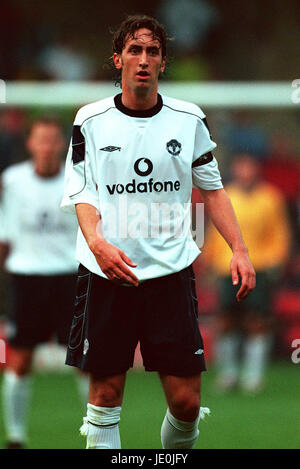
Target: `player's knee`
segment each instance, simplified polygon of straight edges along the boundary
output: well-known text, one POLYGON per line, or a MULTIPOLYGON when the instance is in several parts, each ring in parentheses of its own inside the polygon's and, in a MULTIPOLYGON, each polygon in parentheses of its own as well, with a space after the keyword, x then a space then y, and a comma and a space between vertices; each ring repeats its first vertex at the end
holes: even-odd
POLYGON ((232 332, 236 327, 236 322, 232 316, 233 315, 227 314, 222 314, 224 315, 220 315, 217 321, 217 326, 219 333, 223 334, 232 332))
POLYGON ((32 360, 32 353, 19 352, 13 351, 7 364, 7 369, 8 369, 13 372, 18 376, 23 377, 27 375, 31 372, 32 360))
POLYGON ((247 335, 257 335, 264 334, 268 331, 269 327, 268 326, 268 322, 265 317, 264 317, 258 313, 249 311, 245 316, 244 320, 242 324, 243 328, 243 330, 246 334, 247 335))
POLYGON ((90 402, 95 405, 98 406, 108 407, 112 407, 120 405, 122 395, 121 391, 118 387, 111 385, 105 385, 107 386, 102 386, 95 389, 91 397, 90 402))
POLYGON ((170 408, 171 408, 172 414, 179 419, 183 420, 192 421, 196 419, 199 413, 200 405, 200 396, 196 393, 190 393, 185 389, 176 392, 173 396, 170 408))
POLYGON ((11 367, 8 367, 9 371, 11 371, 16 375, 20 377, 24 377, 28 375, 30 373, 31 369, 30 365, 29 364, 25 362, 26 363, 19 363, 11 367))

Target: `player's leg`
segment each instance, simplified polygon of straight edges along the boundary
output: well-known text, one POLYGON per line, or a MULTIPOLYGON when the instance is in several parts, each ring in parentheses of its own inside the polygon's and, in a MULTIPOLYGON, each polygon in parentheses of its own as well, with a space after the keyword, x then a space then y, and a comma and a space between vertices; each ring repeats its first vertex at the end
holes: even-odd
POLYGON ((199 420, 201 372, 206 369, 204 357, 204 347, 198 324, 198 307, 195 288, 195 279, 191 266, 180 272, 165 277, 152 280, 139 287, 143 292, 143 303, 140 309, 145 313, 141 317, 141 351, 146 371, 159 371, 168 406, 167 412, 162 425, 161 436, 163 448, 192 448, 198 437, 198 424, 199 420))
POLYGON ((239 349, 241 342, 241 334, 238 327, 236 315, 232 315, 229 311, 223 312, 216 317, 216 325, 217 335, 215 343, 215 365, 217 373, 215 383, 216 388, 220 391, 228 391, 232 389, 237 385, 239 370, 239 349))
POLYGON ((82 433, 87 436, 87 449, 120 449, 121 445, 118 422, 119 423, 125 384, 126 373, 103 377, 93 374, 90 375, 90 384, 89 401, 87 405, 87 415, 82 429, 82 433))
POLYGON ((259 311, 254 312, 248 312, 245 317, 244 326, 245 336, 243 352, 244 352, 243 357, 241 379, 241 385, 244 390, 251 393, 257 393, 262 389, 265 383, 265 375, 270 353, 272 341, 271 328, 267 318, 259 314, 259 311))
POLYGON ((126 373, 104 377, 91 373, 90 378, 89 403, 96 406, 113 407, 122 405, 126 377, 126 373))
POLYGON ((170 376, 165 374, 159 373, 166 399, 169 409, 174 417, 184 421, 191 422, 195 421, 199 413, 200 406, 201 374, 194 375, 189 377, 170 376))
POLYGON ((77 284, 74 315, 69 338, 66 363, 76 367, 90 374, 90 386, 89 401, 87 405, 87 415, 84 419, 84 424, 81 428, 81 433, 87 437, 87 449, 120 449, 120 439, 118 426, 124 389, 126 372, 133 364, 135 348, 137 344, 137 326, 136 317, 138 312, 135 308, 135 289, 117 285, 88 271, 85 267, 80 266, 77 284))
POLYGON ((32 347, 28 348, 18 348, 11 346, 9 352, 8 356, 8 360, 6 364, 6 369, 13 372, 17 375, 21 377, 30 374, 32 365, 34 350, 32 347))
POLYGON ((232 281, 231 277, 225 277, 219 280, 219 297, 220 299, 219 310, 216 320, 217 337, 215 343, 215 363, 217 374, 215 384, 217 389, 221 391, 228 391, 232 389, 237 385, 239 370, 239 349, 241 342, 241 334, 239 317, 241 316, 241 306, 236 302, 235 293, 236 293, 232 285, 232 281))
POLYGON ((39 343, 43 342, 47 336, 47 332, 49 325, 47 311, 44 300, 45 290, 43 287, 43 279, 37 276, 17 275, 11 275, 10 278, 11 307, 8 312, 7 335, 7 339, 10 349, 7 366, 4 374, 2 395, 3 393, 3 404, 5 419, 5 429, 7 433, 8 443, 8 447, 11 443, 15 444, 24 445, 27 439, 27 411, 30 400, 31 382, 31 368, 34 348, 39 343))
POLYGON ((272 319, 270 311, 271 309, 271 284, 268 276, 263 272, 257 272, 257 284, 256 288, 249 298, 247 304, 247 309, 243 321, 243 329, 245 336, 243 347, 243 357, 241 379, 241 385, 244 390, 251 393, 256 393, 260 391, 265 383, 265 374, 270 355, 272 340, 272 319))
POLYGON ((8 356, 8 360, 4 374, 2 391, 4 424, 7 437, 6 448, 23 448, 27 439, 27 415, 30 396, 31 383, 31 379, 30 375, 33 356, 33 348, 17 348, 11 347, 8 356))
POLYGON ((161 438, 163 449, 192 449, 197 441, 199 433, 198 427, 200 418, 200 392, 201 374, 188 377, 179 377, 160 374, 160 376, 168 407, 161 429, 161 438))

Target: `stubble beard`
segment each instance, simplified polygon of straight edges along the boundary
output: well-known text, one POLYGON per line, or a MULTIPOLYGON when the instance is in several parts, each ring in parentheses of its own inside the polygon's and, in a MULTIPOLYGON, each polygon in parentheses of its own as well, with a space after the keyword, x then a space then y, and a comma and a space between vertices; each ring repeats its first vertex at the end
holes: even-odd
POLYGON ((151 91, 154 88, 150 86, 137 86, 134 91, 137 96, 142 98, 147 97, 147 96, 151 91))

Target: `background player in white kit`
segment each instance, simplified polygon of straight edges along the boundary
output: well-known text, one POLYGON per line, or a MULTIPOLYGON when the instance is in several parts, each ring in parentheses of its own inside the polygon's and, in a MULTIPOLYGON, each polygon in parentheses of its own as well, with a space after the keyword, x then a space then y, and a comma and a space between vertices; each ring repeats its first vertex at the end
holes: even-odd
POLYGON ((8 313, 8 330, 7 337, 10 347, 3 382, 3 408, 4 420, 7 436, 7 448, 20 448, 26 446, 26 412, 30 394, 30 374, 35 346, 56 336, 59 343, 63 344, 67 343, 73 309, 73 300, 76 282, 77 263, 75 259, 75 249, 77 225, 75 217, 61 213, 60 202, 64 177, 60 156, 65 146, 61 125, 55 119, 41 118, 32 124, 27 141, 27 148, 33 159, 10 166, 2 174, 0 252, 8 252, 5 263, 5 269, 9 274, 9 284, 11 288, 11 303, 8 313))
MULTIPOLYGON (((121 448, 118 425, 127 370, 132 366, 135 346, 140 341, 145 370, 159 372, 168 407, 161 431, 162 448, 192 448, 197 440, 200 411, 200 377, 205 368, 202 338, 199 331, 197 317, 198 312, 192 264, 200 252, 185 229, 179 238, 167 233, 165 219, 140 217, 143 235, 136 236, 124 235, 124 222, 134 223, 137 207, 143 208, 142 213, 149 213, 154 204, 176 204, 185 207, 190 201, 193 182, 200 189, 212 220, 233 251, 231 266, 233 283, 237 285, 240 275, 241 285, 237 294, 238 302, 246 297, 255 286, 255 274, 247 253, 231 204, 223 188, 216 161, 211 152, 217 146, 211 139, 201 110, 195 105, 166 97, 158 94, 158 76, 164 71, 166 60, 166 35, 164 29, 155 19, 143 16, 134 16, 126 19, 115 34, 113 45, 113 59, 116 69, 121 72, 122 94, 85 106, 78 112, 74 123, 72 143, 67 159, 65 192, 62 207, 67 210, 76 211, 80 226, 77 248, 77 257, 80 262, 75 309, 66 362, 90 373, 90 391, 86 417, 82 433, 87 435, 87 449, 121 448), (152 228, 162 236, 147 236, 152 228)), ((189 214, 189 208, 175 214, 173 224, 178 226, 189 214)))

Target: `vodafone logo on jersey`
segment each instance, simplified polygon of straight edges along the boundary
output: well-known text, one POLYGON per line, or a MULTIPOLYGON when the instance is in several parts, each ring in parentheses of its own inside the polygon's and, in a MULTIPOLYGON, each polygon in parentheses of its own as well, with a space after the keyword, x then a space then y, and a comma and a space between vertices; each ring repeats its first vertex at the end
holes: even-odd
MULTIPOLYGON (((168 192, 177 191, 180 189, 180 180, 172 181, 171 180, 165 181, 156 181, 155 182, 153 178, 149 178, 148 181, 142 182, 137 182, 134 177, 131 181, 126 184, 119 184, 106 185, 108 191, 110 195, 121 194, 126 193, 130 194, 137 193, 168 192)), ((153 169, 153 164, 151 160, 147 158, 140 158, 134 162, 134 169, 135 173, 139 176, 146 177, 152 173, 153 169)))
POLYGON ((153 170, 153 165, 151 161, 147 158, 141 158, 137 160, 134 165, 134 169, 137 174, 141 176, 146 176, 150 174, 153 170))

